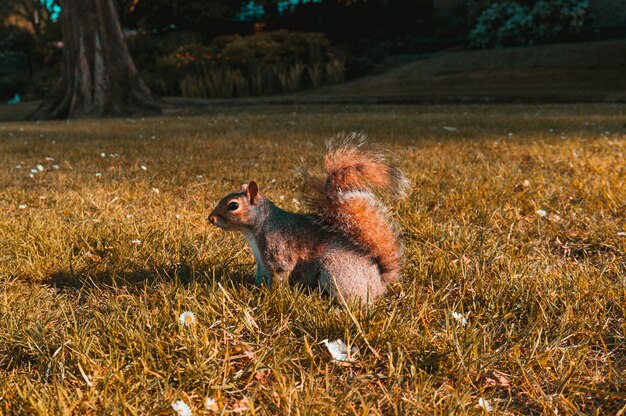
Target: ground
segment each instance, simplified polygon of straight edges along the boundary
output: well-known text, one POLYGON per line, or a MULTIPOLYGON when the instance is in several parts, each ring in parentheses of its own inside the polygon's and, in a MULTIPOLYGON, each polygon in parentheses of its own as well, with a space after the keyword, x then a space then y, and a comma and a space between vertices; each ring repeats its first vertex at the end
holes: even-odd
POLYGON ((626 397, 626 139, 624 106, 606 104, 586 105, 397 106, 287 105, 209 108, 192 115, 62 122, 0 122, 0 374, 0 414, 174 414, 171 404, 183 399, 196 414, 239 411, 254 414, 483 414, 488 406, 496 414, 624 414, 626 397), (325 141, 339 132, 361 131, 386 148, 413 183, 409 197, 390 201, 407 249, 402 281, 368 311, 346 308, 320 294, 286 286, 254 288, 252 259, 242 237, 211 228, 205 218, 221 196, 253 178, 264 193, 285 209, 300 211, 300 182, 294 173, 300 165, 320 166, 325 141), (339 338, 360 351, 354 363, 335 364, 322 340, 339 338), (195 313, 196 324, 181 326, 178 318, 185 310, 195 313), (205 398, 216 400, 211 410, 205 409, 205 398))
POLYGON ((449 52, 429 59, 420 60, 397 67, 374 76, 364 77, 333 86, 308 91, 305 95, 308 99, 363 100, 392 100, 410 102, 538 102, 623 101, 626 94, 626 78, 622 75, 626 62, 626 40, 613 40, 611 41, 548 45, 499 49, 449 52))

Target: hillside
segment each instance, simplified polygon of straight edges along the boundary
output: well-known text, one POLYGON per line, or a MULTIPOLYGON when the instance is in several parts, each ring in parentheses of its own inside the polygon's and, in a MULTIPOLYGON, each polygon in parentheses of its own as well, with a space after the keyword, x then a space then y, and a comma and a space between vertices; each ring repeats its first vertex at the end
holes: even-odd
POLYGON ((381 75, 366 77, 342 84, 307 92, 302 95, 313 97, 370 97, 423 99, 428 98, 480 98, 497 100, 534 99, 565 100, 620 100, 626 98, 626 40, 610 41, 473 51, 454 52, 423 60, 416 61, 391 70, 381 75))

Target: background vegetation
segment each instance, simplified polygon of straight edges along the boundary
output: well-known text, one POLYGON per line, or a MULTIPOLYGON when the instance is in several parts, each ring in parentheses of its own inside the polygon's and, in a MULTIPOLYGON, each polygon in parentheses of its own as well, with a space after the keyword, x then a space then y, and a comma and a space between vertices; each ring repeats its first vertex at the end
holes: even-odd
POLYGON ((200 114, 140 119, 0 124, 0 345, 0 414, 174 414, 171 403, 184 399, 196 414, 211 414, 204 406, 205 397, 216 399, 217 411, 257 414, 482 414, 487 410, 499 414, 624 414, 626 363, 626 174, 623 105, 525 106, 322 106, 216 107, 200 114), (367 312, 346 310, 319 294, 288 287, 256 288, 248 284, 253 274, 252 258, 241 237, 209 227, 205 217, 219 198, 249 179, 257 179, 263 192, 281 206, 298 212, 300 183, 293 175, 302 155, 309 166, 319 166, 325 141, 340 131, 362 130, 385 146, 414 183, 408 199, 392 201, 407 247, 403 281, 367 312), (358 361, 349 365, 334 364, 321 340, 340 338, 359 349, 358 361), (187 310, 196 313, 196 325, 180 327, 178 315, 187 310))
POLYGON ((318 87, 324 84, 331 84, 343 81, 344 77, 345 56, 336 50, 333 55, 328 38, 320 33, 290 32, 282 30, 244 36, 224 36, 216 38, 206 47, 195 39, 181 45, 170 42, 171 46, 158 44, 148 36, 139 36, 132 39, 129 45, 134 51, 143 51, 134 55, 141 57, 144 68, 154 68, 144 78, 152 90, 161 95, 203 98, 212 97, 228 98, 266 95, 289 92, 308 87, 318 87), (149 53, 157 47, 162 53, 149 53))
MULTIPOLYGON (((288 3, 276 0, 257 1, 253 7, 259 14, 248 16, 243 13, 248 3, 240 1, 116 0, 118 13, 140 73, 152 89, 159 94, 192 97, 241 97, 282 93, 334 83, 384 70, 387 56, 413 60, 452 50, 516 46, 592 40, 626 36, 626 10, 615 5, 610 19, 599 13, 606 6, 592 7, 588 0, 509 0, 496 3, 482 0, 441 2, 406 0, 379 0, 359 1, 325 0, 288 3), (218 53, 225 56, 234 52, 233 60, 217 59, 218 53), (182 65, 180 56, 193 57, 193 64, 186 59, 182 65), (441 4, 457 5, 444 8, 441 4)), ((57 2, 53 0, 5 0, 0 7, 0 53, 19 54, 25 62, 17 73, 5 75, 0 64, 0 101, 7 101, 17 93, 26 99, 41 99, 59 77, 61 57, 57 2)))

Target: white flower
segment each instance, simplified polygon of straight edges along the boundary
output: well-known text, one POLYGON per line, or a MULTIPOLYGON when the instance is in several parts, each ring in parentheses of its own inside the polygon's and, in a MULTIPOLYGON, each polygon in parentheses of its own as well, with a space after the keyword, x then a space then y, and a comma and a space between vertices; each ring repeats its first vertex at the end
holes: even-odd
POLYGON ((188 326, 195 324, 196 320, 195 315, 190 311, 185 311, 180 315, 179 320, 181 324, 181 325, 188 326))
POLYGON ((94 175, 98 178, 102 176, 102 173, 98 172, 94 175))
POLYGON ((190 407, 183 401, 179 400, 177 401, 171 405, 174 411, 180 416, 192 416, 192 412, 190 407))
POLYGON ((149 170, 148 169, 145 165, 141 165, 140 168, 145 171, 149 170))
POLYGON ((209 411, 217 412, 219 409, 219 408, 215 399, 210 397, 207 397, 205 401, 205 408, 209 411))
POLYGON ((100 156, 104 158, 105 156, 106 158, 106 153, 102 152, 100 156))
POLYGON ((43 172, 45 169, 43 165, 39 164, 35 166, 35 169, 40 172, 43 172))
POLYGON ((321 342, 325 344, 332 356, 334 361, 343 362, 351 362, 356 361, 355 356, 358 352, 358 348, 354 347, 349 351, 347 345, 340 339, 335 340, 337 341, 329 342, 327 338, 321 342))
POLYGON ((129 242, 132 244, 137 245, 141 244, 141 240, 139 239, 134 239, 129 242))
POLYGON ((54 161, 55 159, 51 157, 45 157, 45 160, 48 161, 54 161))
POLYGON ((22 166, 21 165, 17 165, 16 164, 15 169, 22 169, 22 166))
POLYGON ((18 206, 18 209, 26 209, 27 207, 27 205, 23 204, 22 204, 18 206))
POLYGON ((493 411, 493 407, 491 405, 488 400, 486 400, 481 397, 478 401, 478 406, 485 410, 488 413, 493 411))
POLYGON ((467 323, 467 319, 460 313, 453 311, 452 314, 453 318, 463 326, 465 326, 467 323))
POLYGON ((536 212, 539 216, 544 217, 548 216, 546 211, 542 209, 538 209, 536 212))
POLYGON ((158 188, 154 188, 153 186, 152 191, 152 192, 156 194, 160 194, 160 190, 158 188))

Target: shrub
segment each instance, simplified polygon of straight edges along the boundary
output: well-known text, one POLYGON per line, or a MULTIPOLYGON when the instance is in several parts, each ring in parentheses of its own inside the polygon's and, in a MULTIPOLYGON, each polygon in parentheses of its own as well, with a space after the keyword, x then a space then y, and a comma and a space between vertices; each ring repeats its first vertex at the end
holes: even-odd
POLYGON ((339 83, 345 80, 345 67, 346 61, 345 57, 334 57, 326 63, 325 67, 325 71, 326 81, 330 84, 339 83))
POLYGON ((35 41, 31 33, 25 30, 15 26, 5 26, 0 23, 0 52, 13 51, 13 52, 28 53, 35 47, 35 41))
POLYGON ((329 53, 330 43, 324 34, 314 33, 291 32, 282 30, 245 36, 224 36, 216 38, 208 46, 194 41, 179 47, 167 55, 156 60, 154 74, 143 75, 149 86, 161 94, 195 97, 233 97, 256 96, 294 91, 307 86, 317 87, 324 82, 331 83, 343 81, 345 59, 329 53))
POLYGON ((45 95, 57 80, 60 74, 60 64, 62 57, 61 51, 41 41, 37 42, 32 34, 21 28, 14 26, 3 26, 0 21, 0 72, 6 71, 7 67, 12 67, 7 76, 0 75, 0 102, 18 93, 25 99, 39 99, 45 95), (21 62, 16 66, 10 64, 16 59, 21 62))
POLYGON ((496 2, 483 11, 469 35, 471 45, 479 48, 534 44, 549 41, 578 32, 584 27, 588 20, 589 7, 588 0, 539 0, 531 7, 515 1, 496 2))

